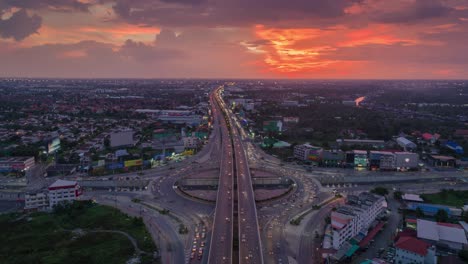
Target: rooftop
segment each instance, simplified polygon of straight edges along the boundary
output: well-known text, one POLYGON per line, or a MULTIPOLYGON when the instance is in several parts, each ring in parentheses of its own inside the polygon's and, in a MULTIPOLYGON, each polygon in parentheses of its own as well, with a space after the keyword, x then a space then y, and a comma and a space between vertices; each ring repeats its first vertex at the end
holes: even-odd
POLYGON ((49 188, 66 187, 71 187, 76 185, 77 183, 78 182, 74 181, 63 180, 60 179, 56 181, 51 185, 50 184, 49 188))
POLYGON ((447 225, 443 223, 439 223, 426 220, 418 219, 417 222, 417 232, 418 238, 421 238, 436 241, 441 241, 439 240, 447 241, 464 244, 468 244, 468 242, 464 231, 462 227, 458 225, 447 225))
POLYGON ((421 256, 425 256, 427 254, 427 250, 431 245, 423 241, 413 237, 403 236, 405 237, 400 237, 398 241, 395 243, 395 247, 401 249, 415 253, 421 256))

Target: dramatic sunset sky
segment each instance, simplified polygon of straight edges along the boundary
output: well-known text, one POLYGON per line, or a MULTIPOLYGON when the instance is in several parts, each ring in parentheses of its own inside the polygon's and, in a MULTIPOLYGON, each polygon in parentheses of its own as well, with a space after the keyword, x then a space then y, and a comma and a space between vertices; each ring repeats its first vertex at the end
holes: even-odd
POLYGON ((468 0, 0 0, 0 77, 77 77, 84 78, 107 77, 128 78, 292 78, 427 79, 468 79, 468 0))

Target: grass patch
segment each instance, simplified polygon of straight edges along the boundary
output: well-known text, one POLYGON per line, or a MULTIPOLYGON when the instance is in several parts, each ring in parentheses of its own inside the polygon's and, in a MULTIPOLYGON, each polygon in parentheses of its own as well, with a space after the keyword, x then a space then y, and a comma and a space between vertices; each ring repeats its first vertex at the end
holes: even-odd
MULTIPOLYGON (((0 215, 0 255, 1 263, 11 264, 28 263, 68 263, 110 263, 114 264, 126 262, 134 253, 134 249, 130 241, 124 235, 111 233, 85 233, 81 236, 73 234, 70 230, 79 228, 93 230, 99 229, 108 230, 118 230, 128 233, 137 240, 139 248, 145 252, 152 253, 157 250, 141 219, 130 217, 113 208, 88 202, 77 202, 67 207, 59 208, 55 213, 34 213, 30 215, 12 214, 0 215)), ((155 263, 152 259, 144 257, 142 263, 155 263)))
POLYGON ((422 194, 421 196, 424 200, 426 202, 437 204, 452 206, 459 207, 461 207, 466 203, 464 202, 468 202, 468 191, 463 191, 449 190, 443 189, 441 192, 432 194, 422 194))

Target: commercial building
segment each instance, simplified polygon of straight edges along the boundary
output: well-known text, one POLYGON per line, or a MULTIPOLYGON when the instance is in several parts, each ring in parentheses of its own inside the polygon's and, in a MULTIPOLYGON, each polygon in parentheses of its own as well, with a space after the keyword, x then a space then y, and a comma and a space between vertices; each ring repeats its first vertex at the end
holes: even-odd
POLYGON ((338 249, 348 240, 360 234, 364 236, 366 235, 373 221, 375 221, 376 217, 383 212, 386 203, 384 197, 372 193, 364 192, 357 196, 351 195, 348 196, 347 204, 338 208, 337 210, 332 212, 331 217, 331 221, 333 237, 333 248, 338 249))
POLYGON ((134 144, 133 134, 134 134, 133 130, 124 130, 122 131, 118 131, 110 133, 110 146, 113 147, 118 147, 133 146, 134 144))
POLYGON ((407 236, 401 236, 395 244, 396 253, 395 256, 395 263, 402 264, 436 264, 437 260, 435 247, 430 244, 426 242, 413 237, 407 236))
POLYGON ((417 145, 411 141, 407 139, 404 137, 398 137, 396 140, 396 141, 398 145, 406 150, 413 150, 417 148, 417 145))
POLYGON ((367 151, 361 150, 352 150, 354 151, 350 151, 346 152, 346 163, 350 166, 357 168, 366 168, 368 165, 368 158, 367 151))
POLYGON ((457 251, 463 249, 468 243, 466 235, 462 226, 456 224, 440 223, 421 219, 417 219, 417 237, 430 243, 434 245, 439 248, 450 249, 457 251))
POLYGON ((455 158, 450 156, 434 155, 430 155, 428 158, 429 163, 433 166, 438 167, 456 167, 456 160, 455 158))
POLYGON ((76 200, 82 193, 81 188, 76 181, 72 181, 62 180, 59 179, 52 184, 48 188, 49 206, 51 209, 56 205, 62 202, 68 202, 76 200))
POLYGON ((31 193, 25 194, 25 208, 23 209, 30 211, 35 211, 35 210, 39 211, 46 210, 49 208, 49 204, 47 194, 44 192, 39 192, 35 193, 31 193))
POLYGON ((395 166, 397 170, 411 170, 416 169, 418 168, 418 164, 419 158, 418 154, 409 152, 396 152, 395 155, 395 166))
POLYGON ((383 151, 370 151, 369 154, 369 168, 372 170, 380 169, 383 170, 393 170, 395 167, 395 154, 391 152, 383 151))
POLYGON ((196 114, 190 110, 165 110, 143 109, 138 109, 134 111, 138 113, 143 113, 151 116, 156 119, 160 120, 165 123, 182 124, 197 126, 202 122, 202 116, 196 114))
POLYGON ((295 158, 304 161, 312 161, 316 162, 320 161, 321 155, 323 149, 319 147, 313 146, 309 144, 304 144, 300 145, 296 145, 294 148, 293 154, 295 158))
POLYGON ((327 166, 338 166, 342 165, 345 159, 345 154, 343 151, 339 150, 324 150, 323 152, 322 150, 321 163, 322 165, 327 166))
POLYGON ((27 170, 35 165, 35 161, 34 157, 3 157, 1 158, 0 159, 0 172, 22 171, 26 171, 27 170))
POLYGON ((184 146, 187 149, 191 149, 198 148, 200 146, 201 142, 199 138, 195 136, 191 136, 189 137, 185 137, 183 138, 184 146))

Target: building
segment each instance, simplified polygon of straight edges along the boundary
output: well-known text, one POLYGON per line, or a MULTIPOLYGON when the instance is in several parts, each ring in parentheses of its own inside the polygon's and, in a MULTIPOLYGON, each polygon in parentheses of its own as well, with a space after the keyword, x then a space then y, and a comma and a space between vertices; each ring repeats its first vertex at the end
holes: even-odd
POLYGON ((304 144, 300 145, 296 145, 294 148, 293 154, 296 159, 303 161, 313 161, 317 162, 320 161, 321 155, 321 151, 322 153, 323 149, 319 147, 313 146, 309 144, 304 144))
POLYGON ((336 141, 338 145, 355 146, 368 146, 376 148, 383 148, 385 144, 385 141, 383 140, 360 139, 359 139, 337 139, 336 141))
POLYGON ((44 192, 40 192, 36 193, 31 193, 25 194, 25 208, 23 209, 30 211, 39 211, 46 210, 49 208, 49 204, 47 194, 44 192))
POLYGON ((3 157, 1 158, 0 159, 0 172, 22 171, 26 171, 27 170, 35 165, 35 161, 34 157, 3 157))
POLYGON ((418 154, 409 152, 396 152, 395 155, 395 166, 397 170, 413 170, 418 168, 418 164, 419 158, 418 154))
POLYGON ((379 169, 384 170, 391 170, 395 169, 395 154, 391 152, 383 151, 370 151, 369 154, 369 167, 371 170, 375 170, 379 169))
POLYGON ((47 153, 50 154, 54 153, 59 150, 61 146, 61 142, 59 137, 52 137, 45 140, 46 145, 47 153))
POLYGON ((354 151, 350 151, 346 152, 346 163, 350 166, 357 168, 366 168, 368 165, 368 158, 367 151, 361 150, 352 150, 354 151))
POLYGON ((76 181, 72 181, 62 180, 59 179, 52 184, 48 188, 49 206, 51 209, 56 205, 62 202, 68 202, 76 200, 82 193, 82 191, 80 187, 76 181))
POLYGON ((437 264, 437 258, 435 254, 435 247, 430 244, 426 242, 413 237, 408 236, 404 236, 399 238, 395 244, 396 253, 395 256, 395 263, 400 264, 437 264))
POLYGON ((151 116, 156 119, 166 123, 180 124, 184 124, 188 125, 197 126, 202 122, 202 116, 196 114, 190 110, 165 110, 143 109, 138 109, 134 111, 138 113, 143 113, 151 116))
POLYGON ((445 147, 450 149, 456 153, 461 155, 465 153, 464 152, 463 147, 462 147, 455 142, 453 141, 447 141, 445 145, 445 147))
POLYGON ((438 167, 456 167, 456 160, 455 158, 450 156, 434 155, 430 155, 428 158, 429 163, 433 166, 438 167))
POLYGON ((398 145, 406 150, 413 150, 417 148, 417 145, 411 141, 407 139, 404 137, 398 137, 396 140, 396 141, 398 145))
POLYGON ((324 150, 323 152, 322 150, 321 163, 322 165, 327 166, 341 166, 343 163, 345 159, 345 154, 343 151, 339 150, 324 150))
POLYGON ((133 130, 125 130, 121 131, 113 132, 110 135, 110 146, 114 148, 115 147, 119 147, 132 146, 134 145, 133 134, 134 134, 133 130))
POLYGON ((331 222, 333 237, 333 248, 338 250, 346 241, 360 234, 364 236, 367 235, 368 230, 371 226, 372 222, 383 212, 385 204, 385 197, 374 194, 365 192, 355 196, 349 194, 347 204, 338 208, 337 210, 332 212, 331 217, 331 222))
POLYGON ((440 223, 421 219, 417 219, 417 237, 430 243, 438 247, 446 249, 451 249, 457 251, 463 249, 468 243, 466 235, 462 226, 456 224, 440 223))
POLYGON ((183 138, 184 146, 187 149, 191 149, 198 148, 200 146, 201 142, 199 138, 195 136, 191 136, 189 137, 185 137, 183 138))

